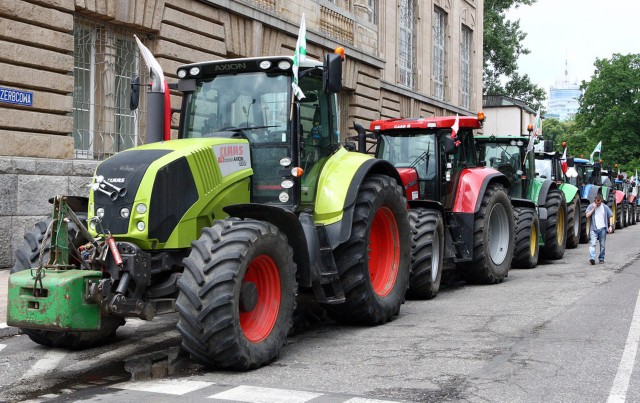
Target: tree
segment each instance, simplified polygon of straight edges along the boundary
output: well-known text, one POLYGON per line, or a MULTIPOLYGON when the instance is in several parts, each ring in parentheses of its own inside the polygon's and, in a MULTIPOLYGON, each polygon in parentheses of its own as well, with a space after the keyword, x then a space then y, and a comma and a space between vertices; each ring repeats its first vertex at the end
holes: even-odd
POLYGON ((545 90, 532 83, 528 75, 519 75, 517 71, 517 60, 519 56, 529 54, 529 50, 523 47, 522 42, 527 35, 520 30, 519 20, 513 21, 508 20, 505 13, 509 8, 533 4, 537 0, 485 0, 484 5, 483 63, 483 73, 484 95, 504 95, 524 100, 531 107, 537 110, 542 107, 542 103, 546 98, 545 90), (506 79, 506 84, 502 84, 506 79))
POLYGON ((589 82, 583 81, 581 87, 583 93, 579 100, 579 107, 576 117, 576 124, 579 130, 584 131, 590 143, 593 145, 602 140, 602 158, 610 164, 618 163, 623 171, 638 168, 637 162, 640 158, 639 136, 640 132, 640 68, 640 54, 632 54, 626 55, 614 54, 610 59, 595 59, 595 71, 589 82))

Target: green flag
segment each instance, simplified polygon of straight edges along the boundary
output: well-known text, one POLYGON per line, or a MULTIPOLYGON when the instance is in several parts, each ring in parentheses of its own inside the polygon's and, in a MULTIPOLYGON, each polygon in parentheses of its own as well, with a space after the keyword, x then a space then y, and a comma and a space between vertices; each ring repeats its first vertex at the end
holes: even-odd
POLYGON ((602 142, 600 141, 596 146, 590 156, 590 163, 593 164, 594 162, 594 154, 597 153, 598 153, 599 157, 601 153, 602 142))
POLYGON ((305 97, 298 83, 298 73, 300 62, 304 62, 306 59, 306 34, 305 17, 304 12, 302 15, 300 28, 295 51, 293 59, 293 65, 292 69, 294 76, 292 85, 294 94, 299 100, 305 97))

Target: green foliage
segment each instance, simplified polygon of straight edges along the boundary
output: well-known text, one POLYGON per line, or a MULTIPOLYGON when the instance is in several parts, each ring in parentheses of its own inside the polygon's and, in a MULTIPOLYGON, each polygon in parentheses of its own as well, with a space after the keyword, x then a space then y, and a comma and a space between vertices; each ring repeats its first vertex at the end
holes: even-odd
POLYGON ((583 94, 579 100, 580 106, 575 118, 577 130, 584 132, 592 151, 596 144, 602 139, 602 157, 607 163, 619 163, 621 170, 632 171, 640 167, 640 54, 631 54, 627 55, 613 54, 610 59, 595 59, 595 71, 589 82, 582 81, 583 94))
POLYGON ((505 13, 509 8, 533 4, 537 0, 485 0, 484 5, 483 67, 483 82, 484 86, 483 95, 505 95, 523 100, 531 107, 536 110, 542 107, 542 102, 547 98, 543 89, 532 83, 528 75, 520 76, 517 71, 517 60, 520 55, 531 53, 521 45, 527 34, 520 30, 519 20, 513 21, 508 20, 505 13), (506 79, 506 85, 502 84, 506 79))

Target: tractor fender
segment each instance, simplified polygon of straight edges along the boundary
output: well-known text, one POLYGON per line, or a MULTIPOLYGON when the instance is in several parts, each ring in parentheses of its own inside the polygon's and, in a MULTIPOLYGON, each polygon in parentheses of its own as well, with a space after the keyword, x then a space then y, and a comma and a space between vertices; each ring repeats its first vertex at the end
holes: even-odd
POLYGON ((592 185, 587 185, 592 187, 588 191, 587 196, 588 201, 589 199, 589 203, 593 202, 595 198, 595 196, 601 193, 601 187, 592 185))
POLYGON ((301 287, 310 287, 312 279, 319 278, 321 270, 320 243, 310 213, 301 213, 300 217, 291 211, 278 206, 253 203, 227 205, 223 209, 230 217, 249 218, 271 223, 286 235, 294 253, 293 258, 298 267, 296 279, 301 287))
POLYGON ((367 176, 374 174, 382 174, 393 178, 402 187, 402 181, 398 172, 394 166, 387 161, 373 158, 372 156, 356 152, 350 152, 342 148, 331 156, 325 165, 319 179, 315 207, 313 218, 316 225, 325 225, 330 244, 332 249, 348 240, 351 235, 352 220, 355 203, 360 187, 367 176))
POLYGON ((636 199, 636 195, 632 194, 628 196, 628 202, 633 204, 636 199))
POLYGON ((537 198, 537 202, 538 206, 545 206, 548 193, 550 190, 558 188, 556 183, 550 180, 545 180, 541 187, 540 188, 539 193, 537 198))
POLYGON ((616 190, 615 192, 615 196, 616 204, 619 204, 623 202, 624 198, 624 194, 622 191, 616 190))
POLYGON ((579 190, 577 187, 569 183, 563 183, 559 185, 560 190, 565 194, 565 198, 567 202, 568 203, 572 203, 571 202, 574 198, 578 192, 579 190))
POLYGON ((524 207, 531 208, 535 209, 536 207, 535 203, 528 199, 518 198, 511 198, 511 203, 513 207, 524 207))
POLYGON ((491 168, 483 167, 470 169, 463 169, 458 178, 456 195, 459 195, 455 199, 452 211, 454 213, 475 213, 479 211, 481 202, 487 188, 492 183, 502 183, 506 189, 510 187, 508 179, 505 175, 491 168))
POLYGON ((439 202, 431 200, 411 200, 413 201, 408 201, 408 205, 410 209, 414 209, 421 208, 435 210, 441 213, 443 217, 445 213, 443 204, 439 202))

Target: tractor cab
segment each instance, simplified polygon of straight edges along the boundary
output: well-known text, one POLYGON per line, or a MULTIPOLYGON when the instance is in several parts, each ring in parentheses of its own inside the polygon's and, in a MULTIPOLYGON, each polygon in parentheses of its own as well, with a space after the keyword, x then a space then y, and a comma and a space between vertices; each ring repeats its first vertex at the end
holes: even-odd
POLYGON ((476 145, 479 160, 489 167, 496 169, 505 175, 509 179, 510 185, 510 196, 517 198, 526 198, 526 182, 530 176, 528 173, 533 163, 533 155, 530 159, 526 151, 526 146, 529 138, 518 136, 492 136, 476 136, 476 145))
POLYGON ((327 87, 336 87, 336 83, 329 83, 330 77, 337 77, 338 89, 341 75, 340 55, 328 55, 326 62, 306 61, 300 66, 299 85, 305 96, 299 100, 291 92, 293 78, 292 71, 293 59, 288 57, 239 59, 231 61, 198 63, 180 67, 178 88, 184 92, 178 137, 182 139, 221 137, 245 139, 250 143, 231 146, 225 145, 214 151, 224 175, 246 167, 254 169, 251 184, 251 202, 278 205, 295 210, 302 205, 311 206, 315 199, 318 176, 329 156, 340 147, 338 113, 336 93, 325 91, 327 87))
POLYGON ((465 168, 477 167, 478 165, 474 150, 473 130, 481 127, 480 121, 475 117, 459 117, 459 128, 456 139, 452 139, 452 127, 456 117, 437 117, 435 118, 396 119, 372 122, 371 128, 378 139, 375 156, 388 161, 397 168, 407 187, 407 200, 431 200, 449 204, 453 201, 445 202, 446 195, 450 194, 461 171, 465 168))

